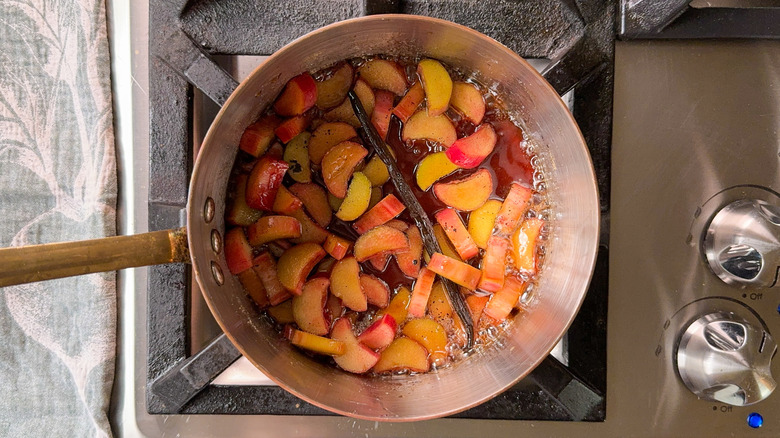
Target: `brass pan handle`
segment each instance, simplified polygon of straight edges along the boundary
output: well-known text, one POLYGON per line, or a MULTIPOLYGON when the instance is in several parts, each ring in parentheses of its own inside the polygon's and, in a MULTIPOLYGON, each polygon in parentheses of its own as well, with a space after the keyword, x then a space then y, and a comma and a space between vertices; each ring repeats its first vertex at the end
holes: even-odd
POLYGON ((107 271, 113 271, 126 268, 190 261, 186 228, 150 232, 128 236, 119 236, 90 240, 4 248, 0 249, 0 287, 107 271))

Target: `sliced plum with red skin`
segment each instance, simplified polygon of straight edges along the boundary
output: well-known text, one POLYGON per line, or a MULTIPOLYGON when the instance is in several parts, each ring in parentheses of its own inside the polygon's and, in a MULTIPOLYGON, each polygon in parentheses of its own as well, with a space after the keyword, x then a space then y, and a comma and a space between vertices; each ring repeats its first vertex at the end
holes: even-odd
POLYGON ((366 296, 367 302, 372 305, 382 308, 387 307, 390 301, 390 289, 386 283, 373 275, 360 273, 360 284, 366 296))
POLYGON ((398 326, 394 318, 390 315, 386 314, 379 318, 358 336, 357 339, 363 344, 372 349, 381 349, 387 347, 395 338, 398 326))
POLYGON ((409 241, 404 232, 386 225, 381 225, 371 229, 359 237, 356 241, 353 251, 358 262, 362 262, 378 255, 391 254, 409 249, 409 241))
POLYGON ((330 330, 330 319, 325 309, 330 281, 326 278, 319 277, 311 279, 304 284, 300 295, 293 297, 292 304, 293 316, 298 327, 307 332, 317 335, 327 335, 330 330))
POLYGON ((330 233, 323 244, 323 247, 329 255, 335 259, 340 260, 344 258, 352 246, 352 242, 334 234, 330 233))
POLYGON ((246 195, 246 202, 249 207, 260 210, 271 211, 276 196, 285 174, 289 167, 288 163, 280 160, 264 156, 254 166, 247 180, 246 195))
POLYGON ((295 295, 300 295, 304 284, 309 274, 316 265, 325 257, 326 253, 319 244, 309 242, 296 245, 285 251, 279 259, 277 265, 277 273, 280 283, 289 291, 295 295))
POLYGON ((253 246, 258 246, 268 242, 280 239, 296 238, 301 236, 301 223, 293 217, 277 215, 272 215, 268 216, 264 216, 247 228, 247 235, 249 243, 253 246))
POLYGON ((266 251, 260 254, 253 260, 254 270, 263 284, 266 290, 270 304, 274 306, 278 305, 291 297, 291 293, 287 290, 279 280, 276 261, 270 253, 266 251))
POLYGON ((497 136, 493 127, 488 122, 478 126, 474 133, 466 137, 461 138, 455 141, 445 152, 448 159, 454 164, 462 168, 471 169, 479 166, 494 149, 497 141, 497 136))
POLYGON ((331 339, 345 343, 345 353, 334 358, 338 366, 346 371, 359 374, 367 372, 376 364, 379 359, 379 354, 368 347, 359 342, 352 330, 352 325, 349 319, 343 317, 336 320, 331 331, 331 339))
POLYGON ((362 289, 360 281, 360 267, 355 257, 349 256, 337 261, 333 267, 330 274, 331 288, 331 293, 341 299, 343 305, 353 310, 360 312, 367 310, 367 299, 365 294, 362 289))
POLYGON ((472 211, 480 207, 485 204, 494 188, 494 181, 490 172, 486 169, 480 168, 473 173, 463 178, 454 181, 444 182, 438 182, 433 185, 433 190, 437 198, 449 206, 461 211, 472 211))
POLYGON ((406 276, 415 278, 419 275, 422 264, 423 242, 421 233, 418 227, 414 225, 407 227, 405 233, 409 241, 409 250, 397 253, 394 255, 399 268, 406 276))
POLYGON ((269 115, 262 118, 245 129, 239 142, 239 149, 255 157, 259 157, 267 151, 275 137, 275 130, 281 122, 279 118, 273 115, 269 115))
POLYGON ((282 92, 275 102, 273 107, 276 113, 283 116, 294 116, 302 114, 314 106, 317 101, 317 85, 312 76, 308 73, 303 73, 289 80, 282 92))
POLYGON ((362 162, 368 151, 361 145, 357 143, 349 141, 345 141, 336 145, 327 152, 322 160, 322 176, 326 186, 330 192, 337 197, 343 199, 346 195, 350 179, 357 165, 362 162))
POLYGON ((240 273, 252 267, 252 249, 245 235, 243 228, 234 228, 226 233, 224 246, 225 248, 225 256, 227 265, 230 272, 235 275, 240 273))

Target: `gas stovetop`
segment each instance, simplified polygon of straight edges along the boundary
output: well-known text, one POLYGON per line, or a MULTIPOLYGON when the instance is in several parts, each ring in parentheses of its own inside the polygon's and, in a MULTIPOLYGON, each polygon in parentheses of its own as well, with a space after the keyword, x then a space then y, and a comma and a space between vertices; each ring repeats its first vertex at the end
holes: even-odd
MULTIPOLYGON (((778 125, 778 43, 747 41, 736 47, 720 41, 706 43, 689 38, 713 36, 699 10, 669 7, 666 23, 646 19, 654 15, 638 6, 623 5, 616 21, 613 3, 553 1, 506 4, 502 2, 383 1, 288 3, 284 14, 262 2, 243 1, 153 2, 132 6, 135 89, 132 104, 134 148, 122 149, 132 170, 123 175, 124 187, 133 187, 128 231, 164 229, 183 225, 190 169, 208 124, 237 83, 268 54, 306 32, 337 20, 373 13, 413 13, 449 19, 487 33, 525 57, 552 59, 536 63, 558 91, 565 93, 591 151, 598 178, 603 224, 597 267, 585 303, 554 358, 548 358, 530 376, 494 400, 450 418, 407 424, 378 424, 338 417, 308 404, 272 385, 242 360, 208 315, 187 265, 158 266, 122 276, 122 339, 114 420, 122 434, 154 436, 177 434, 184 436, 256 435, 261 430, 272 436, 458 436, 527 434, 585 436, 736 434, 749 431, 745 418, 752 410, 701 401, 685 389, 672 364, 677 334, 692 316, 712 309, 685 305, 710 295, 730 300, 728 306, 746 304, 757 310, 771 333, 780 333, 771 300, 758 301, 730 286, 719 285, 700 257, 697 238, 687 238, 726 200, 780 190, 777 178, 777 138, 766 135, 778 125), (718 90, 744 80, 763 84, 775 92, 758 98, 734 92, 725 115, 763 100, 764 124, 750 130, 754 139, 740 160, 763 169, 740 173, 714 167, 727 147, 710 147, 719 127, 736 136, 735 126, 704 123, 719 100, 700 106, 671 104, 688 96, 684 89, 715 100, 718 90), (618 20, 620 35, 630 40, 672 32, 678 43, 619 42, 615 58, 613 24, 618 20), (685 248, 670 250, 680 257, 671 267, 661 236, 671 239, 677 230, 672 224, 686 229, 685 248), (748 61, 757 66, 751 75, 741 75, 722 66, 748 61), (688 153, 670 160, 668 149, 680 139, 688 153), (680 412, 697 412, 712 416, 690 421, 680 412), (757 186, 761 192, 735 190, 722 195, 721 189, 757 186), (666 107, 688 108, 688 113, 666 111, 666 107), (616 81, 613 142, 613 77, 616 81), (688 276, 669 273, 684 266, 688 276), (659 130, 669 135, 667 142, 660 142, 659 130), (691 278, 709 287, 691 287, 691 278), (697 91, 709 79, 712 89, 697 91), (691 31, 689 22, 704 23, 691 31), (722 76, 709 74, 715 66, 722 76), (694 133, 706 129, 706 138, 694 133)), ((761 432, 780 431, 763 407, 767 421, 761 432)), ((755 18, 751 11, 736 21, 755 18)), ((736 32, 738 37, 762 36, 736 32)))

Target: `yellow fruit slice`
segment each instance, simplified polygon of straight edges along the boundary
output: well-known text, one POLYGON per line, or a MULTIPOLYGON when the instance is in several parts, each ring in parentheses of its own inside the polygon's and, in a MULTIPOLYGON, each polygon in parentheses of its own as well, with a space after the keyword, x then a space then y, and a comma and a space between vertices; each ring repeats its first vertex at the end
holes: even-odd
POLYGON ((336 262, 330 274, 330 290, 332 294, 342 300, 342 305, 356 311, 361 312, 367 310, 367 299, 360 283, 360 267, 354 256, 350 256, 336 262))
POLYGON ((332 194, 333 193, 328 192, 327 194, 328 198, 328 202, 331 208, 334 212, 339 210, 340 207, 343 202, 343 198, 339 198, 332 194))
POLYGON ((418 318, 410 321, 405 324, 402 330, 404 335, 425 347, 429 355, 428 357, 431 363, 439 365, 443 364, 447 357, 446 347, 447 343, 447 335, 443 326, 434 320, 425 318, 418 318))
POLYGON ((371 181, 361 172, 354 172, 346 195, 336 214, 337 217, 344 221, 352 221, 358 218, 368 209, 371 196, 371 181))
POLYGON ((377 311, 376 315, 376 319, 385 314, 390 314, 395 320, 398 325, 402 324, 406 319, 408 312, 408 306, 411 296, 410 290, 406 287, 402 286, 391 300, 389 305, 386 307, 377 311))
POLYGON ((468 230, 473 240, 480 248, 485 249, 489 238, 491 236, 497 214, 501 207, 502 202, 494 199, 490 199, 482 206, 470 213, 468 221, 468 230))
POLYGON ((320 108, 327 109, 339 104, 344 100, 353 80, 353 69, 347 62, 340 67, 327 79, 317 82, 316 86, 317 90, 317 96, 316 105, 320 108))
POLYGON ((461 113, 467 119, 472 123, 478 124, 482 121, 485 111, 485 105, 483 95, 476 86, 472 84, 463 82, 454 82, 452 94, 450 101, 450 105, 461 113))
POLYGON ((527 272, 535 272, 536 267, 535 258, 537 240, 544 224, 543 220, 536 218, 529 218, 522 223, 512 236, 512 241, 513 255, 517 269, 527 272))
POLYGON ((437 142, 446 147, 451 146, 457 139, 457 134, 454 126, 450 120, 446 115, 441 115, 432 116, 424 110, 421 110, 412 115, 404 126, 402 132, 402 140, 406 142, 414 140, 429 140, 437 142))
POLYGON ((326 122, 315 129, 309 142, 309 151, 310 161, 315 164, 320 164, 325 154, 334 146, 344 141, 357 137, 355 129, 350 125, 344 122, 326 122))
POLYGON ((433 286, 431 293, 428 300, 428 313, 438 322, 443 325, 452 325, 453 315, 453 310, 446 295, 444 287, 441 282, 436 282, 433 286))
POLYGON ((424 157, 417 168, 415 174, 417 185, 423 190, 427 190, 435 182, 458 169, 458 166, 452 163, 443 151, 430 154, 424 157))
POLYGON ((388 169, 382 160, 375 154, 369 161, 362 171, 368 178, 370 180, 373 187, 377 187, 386 183, 390 178, 388 169))
POLYGON ((280 304, 273 306, 269 307, 267 310, 269 314, 277 323, 282 324, 286 324, 295 322, 292 307, 292 300, 286 300, 280 304))
POLYGON ((339 341, 330 339, 303 331, 291 328, 287 336, 292 344, 311 351, 327 355, 338 356, 345 354, 346 350, 346 343, 339 341))
POLYGON ((311 135, 309 132, 303 132, 288 142, 285 148, 283 158, 290 166, 288 170, 289 175, 296 181, 302 183, 307 183, 311 181, 311 173, 310 160, 308 146, 311 135))
POLYGON ((374 89, 388 90, 399 96, 403 95, 406 91, 407 85, 406 80, 406 76, 402 67, 395 62, 383 59, 375 58, 367 62, 358 68, 358 74, 364 80, 374 89))
POLYGON ((406 370, 414 372, 425 372, 429 370, 428 353, 424 347, 412 339, 404 337, 398 337, 387 348, 380 353, 380 358, 373 368, 375 372, 380 373, 399 370, 406 370))
POLYGON ((369 209, 374 207, 382 198, 383 196, 383 192, 381 188, 382 187, 372 187, 369 205, 369 209))
POLYGON ((427 111, 430 116, 436 116, 442 114, 448 109, 453 87, 453 83, 448 73, 441 63, 432 59, 424 59, 419 62, 417 71, 421 78, 427 101, 427 111))
MULTIPOLYGON (((360 123, 353 111, 351 103, 349 99, 345 99, 342 103, 325 114, 324 118, 329 121, 340 121, 348 123, 355 127, 359 127, 360 123)), ((371 116, 375 105, 375 96, 373 91, 369 85, 365 81, 358 79, 353 88, 359 99, 363 105, 368 115, 371 116)))

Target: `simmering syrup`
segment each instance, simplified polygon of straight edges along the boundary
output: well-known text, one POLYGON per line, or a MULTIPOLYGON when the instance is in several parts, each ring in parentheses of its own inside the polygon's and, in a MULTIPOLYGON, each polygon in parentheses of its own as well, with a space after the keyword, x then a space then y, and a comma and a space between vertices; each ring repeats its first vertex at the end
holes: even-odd
MULTIPOLYGON (((538 217, 544 215, 545 204, 540 171, 533 166, 537 159, 530 152, 522 131, 509 117, 494 95, 487 91, 485 87, 475 84, 483 93, 486 109, 482 123, 491 123, 496 133, 497 141, 494 149, 476 169, 459 169, 437 182, 445 183, 461 179, 480 169, 484 169, 491 173, 493 185, 489 199, 504 200, 513 182, 535 189, 527 217, 538 217)), ((418 140, 407 142, 402 141, 402 123, 394 115, 390 121, 386 141, 395 153, 396 162, 408 185, 433 223, 435 213, 449 206, 436 197, 432 187, 425 191, 417 185, 415 175, 420 162, 429 154, 446 150, 443 146, 435 142, 418 140)), ((378 269, 370 263, 361 263, 362 272, 376 276, 385 282, 394 295, 402 285, 412 290, 416 279, 405 275, 395 261, 394 257, 389 257, 383 269, 378 269)), ((228 193, 228 202, 235 198, 237 175, 250 173, 257 159, 239 151, 232 173, 228 193)), ((339 317, 349 317, 355 333, 359 333, 372 323, 377 309, 370 305, 366 312, 356 312, 342 308, 342 315, 329 315, 334 320, 339 317)), ((477 349, 489 348, 497 340, 510 319, 498 325, 478 326, 477 349)), ((451 107, 445 114, 453 122, 458 139, 473 134, 478 126, 463 117, 451 107)), ((350 225, 334 216, 327 228, 328 232, 355 242, 360 235, 350 225)), ((529 284, 521 302, 527 299, 533 289, 533 277, 515 270, 511 255, 507 255, 506 275, 518 277, 529 284)), ((456 360, 464 355, 461 345, 462 341, 458 336, 450 336, 447 351, 452 359, 456 360)), ((417 60, 400 62, 406 74, 409 84, 419 80, 415 66, 417 60)), ((313 131, 316 124, 321 122, 326 111, 315 107, 307 112, 314 123, 308 130, 313 131)), ((284 243, 280 245, 263 245, 253 249, 255 255, 267 250, 278 256, 284 248, 284 243)), ((311 74, 317 80, 325 80, 344 63, 311 74)), ((543 231, 537 250, 537 270, 543 259, 546 236, 543 231)), ((324 187, 319 165, 312 164, 312 182, 324 187)), ((396 192, 393 182, 389 181, 382 186, 382 197, 396 192)), ((477 268, 485 251, 480 249, 480 256, 473 257, 466 262, 477 268)), ((409 224, 414 223, 408 211, 404 210, 397 218, 409 224)), ((366 62, 367 58, 347 60, 355 69, 366 62)), ((468 224, 469 212, 457 211, 464 224, 468 224)), ((454 80, 463 80, 463 75, 450 69, 449 73, 454 80)), ((318 360, 334 362, 329 356, 311 354, 318 360)), ((295 181, 286 174, 283 184, 289 188, 295 181)), ((445 324, 447 331, 452 332, 458 324, 452 321, 445 324)), ((371 159, 373 152, 369 150, 369 154, 364 160, 365 164, 371 159)), ((401 98, 396 96, 392 106, 397 105, 401 98)), ((425 101, 417 109, 425 111, 425 101)), ((351 139, 365 145, 360 138, 351 139)), ((264 114, 271 112, 270 107, 264 114)))

